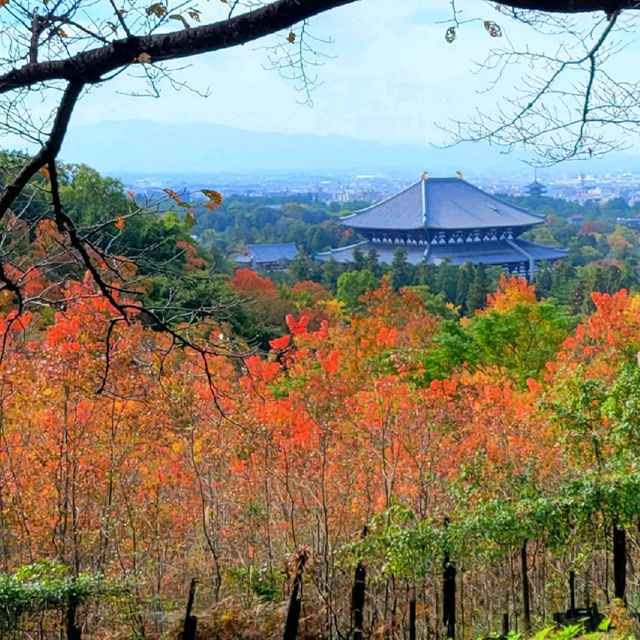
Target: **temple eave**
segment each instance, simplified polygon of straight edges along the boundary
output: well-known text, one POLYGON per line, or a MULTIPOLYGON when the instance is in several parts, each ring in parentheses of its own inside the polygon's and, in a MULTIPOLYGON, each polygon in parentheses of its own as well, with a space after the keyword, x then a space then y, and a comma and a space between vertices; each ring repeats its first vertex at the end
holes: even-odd
POLYGON ((437 265, 447 262, 457 267, 467 263, 491 266, 502 266, 517 265, 521 271, 530 272, 531 262, 554 261, 565 257, 567 251, 520 240, 481 242, 476 244, 468 243, 452 245, 424 244, 404 244, 363 242, 326 252, 317 254, 316 258, 322 261, 334 260, 341 263, 353 262, 353 252, 357 249, 364 253, 375 249, 379 263, 391 265, 397 248, 405 249, 408 263, 416 265, 423 263, 437 265))

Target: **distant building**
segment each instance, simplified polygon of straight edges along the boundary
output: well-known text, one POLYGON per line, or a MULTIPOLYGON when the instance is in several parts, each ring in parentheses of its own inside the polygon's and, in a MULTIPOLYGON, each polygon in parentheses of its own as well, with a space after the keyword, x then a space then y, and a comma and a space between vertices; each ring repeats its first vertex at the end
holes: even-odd
POLYGON ((578 213, 577 214, 573 214, 569 216, 568 215, 567 221, 569 224, 578 225, 583 223, 585 218, 586 217, 582 214, 578 213))
POLYGON ((455 265, 469 263, 501 266, 510 273, 530 277, 535 271, 536 263, 564 258, 567 251, 536 244, 519 239, 520 234, 544 222, 544 217, 510 204, 482 191, 459 177, 427 179, 425 174, 420 181, 389 198, 341 219, 343 225, 356 231, 366 239, 355 245, 317 254, 316 258, 323 261, 352 262, 355 248, 367 251, 374 248, 380 262, 390 264, 397 247, 404 247, 409 263, 418 264, 424 261, 433 265, 448 261, 455 265))
POLYGON ((534 197, 538 197, 542 196, 546 194, 547 190, 546 186, 541 183, 536 179, 526 187, 527 195, 534 197))
POLYGON ((615 219, 617 225, 625 226, 634 229, 640 229, 640 218, 627 218, 619 217, 615 219))
POLYGON ((271 271, 283 269, 287 263, 294 259, 298 254, 297 246, 293 243, 276 243, 272 244, 250 244, 246 245, 246 250, 244 254, 233 256, 232 261, 239 266, 245 266, 255 270, 261 269, 271 271))

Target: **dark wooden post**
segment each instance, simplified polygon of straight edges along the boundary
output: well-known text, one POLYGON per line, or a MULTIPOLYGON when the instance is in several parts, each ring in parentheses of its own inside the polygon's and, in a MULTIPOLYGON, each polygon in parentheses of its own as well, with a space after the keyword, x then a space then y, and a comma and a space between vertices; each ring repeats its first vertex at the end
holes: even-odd
POLYGON ((416 632, 416 592, 415 587, 412 587, 411 592, 409 604, 409 640, 416 640, 417 637, 416 632))
POLYGON ((506 613, 503 613, 502 624, 502 635, 505 639, 506 638, 508 637, 510 628, 509 623, 509 616, 508 612, 504 612, 506 613))
POLYGON ((528 573, 527 542, 525 539, 521 549, 521 562, 522 584, 523 612, 523 625, 525 634, 529 634, 531 630, 530 599, 530 593, 528 573))
POLYGON ((576 612, 575 597, 575 572, 570 570, 569 579, 570 597, 569 610, 569 614, 574 617, 576 612))
POLYGON ((81 629, 76 623, 77 603, 77 599, 74 594, 70 598, 67 606, 66 635, 67 640, 81 640, 81 629))
POLYGON ((366 569, 361 561, 357 566, 355 571, 354 584, 352 589, 351 610, 353 635, 352 636, 353 640, 362 640, 363 638, 364 614, 363 616, 366 587, 366 569))
MULTIPOLYGON (((355 573, 351 599, 351 627, 353 640, 363 640, 364 615, 364 608, 366 589, 366 569, 363 563, 359 562, 356 568, 355 573)), ((369 528, 365 525, 361 533, 361 539, 366 538, 369 528)))
POLYGON ((624 528, 621 528, 614 524, 613 529, 613 562, 614 584, 614 597, 624 600, 626 587, 626 532, 624 528))
MULTIPOLYGON (((455 638, 456 612, 456 570, 455 565, 451 562, 448 550, 445 549, 443 565, 443 623, 446 628, 446 638, 455 638)), ((445 531, 449 524, 449 518, 445 518, 444 523, 445 531)))
POLYGON ((446 627, 446 638, 455 638, 456 612, 456 570, 455 566, 450 560, 448 553, 445 553, 445 558, 443 566, 443 623, 446 627))
POLYGON ((296 555, 296 570, 291 593, 285 626, 283 640, 296 640, 297 636, 302 600, 301 595, 302 579, 305 564, 309 557, 309 552, 305 549, 300 549, 296 555))
POLYGON ((197 620, 196 616, 192 615, 192 611, 195 597, 196 586, 197 582, 196 577, 191 580, 188 599, 183 628, 182 640, 195 640, 196 636, 197 620))

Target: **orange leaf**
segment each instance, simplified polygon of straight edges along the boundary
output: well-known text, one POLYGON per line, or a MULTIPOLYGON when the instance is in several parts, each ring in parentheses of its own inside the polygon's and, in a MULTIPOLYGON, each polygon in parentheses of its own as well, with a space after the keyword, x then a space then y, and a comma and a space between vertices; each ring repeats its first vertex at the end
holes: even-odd
POLYGON ((217 191, 209 189, 202 189, 201 192, 206 196, 209 201, 205 206, 210 209, 213 209, 221 205, 223 201, 222 195, 217 191))
POLYGON ((165 193, 172 199, 177 203, 181 203, 181 198, 178 193, 171 189, 167 188, 166 188, 162 190, 165 193))
POLYGON ((281 351, 286 350, 290 343, 290 335, 286 335, 279 338, 274 339, 269 342, 271 349, 275 351, 281 351))

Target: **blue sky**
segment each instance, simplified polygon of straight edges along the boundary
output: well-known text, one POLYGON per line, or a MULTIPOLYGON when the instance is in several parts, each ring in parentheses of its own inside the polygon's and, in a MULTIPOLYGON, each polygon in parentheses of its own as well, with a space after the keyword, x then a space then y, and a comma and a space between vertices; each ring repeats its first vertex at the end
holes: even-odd
MULTIPOLYGON (((188 67, 175 72, 175 78, 201 91, 211 90, 207 99, 186 90, 176 91, 166 84, 160 98, 135 98, 128 94, 143 88, 140 82, 124 75, 91 90, 77 106, 71 128, 116 120, 144 120, 168 123, 212 123, 266 132, 334 134, 387 143, 441 144, 451 140, 437 125, 445 125, 452 119, 464 119, 478 109, 490 112, 498 108, 521 80, 521 69, 511 68, 502 84, 493 91, 484 93, 491 76, 473 73, 475 63, 484 59, 492 47, 511 44, 520 48, 530 48, 553 54, 567 39, 563 33, 544 36, 498 12, 492 4, 475 0, 456 0, 461 19, 477 18, 462 26, 454 43, 449 44, 443 38, 451 17, 450 0, 362 0, 312 19, 311 33, 332 43, 318 46, 326 55, 317 71, 321 83, 312 94, 313 108, 304 104, 304 95, 295 89, 295 83, 264 67, 268 64, 267 46, 278 41, 274 37, 226 51, 215 52, 175 64, 188 67), (504 31, 504 38, 490 38, 481 22, 488 19, 498 22, 504 31)), ((629 69, 629 80, 636 81, 634 72, 639 51, 630 31, 627 48, 614 58, 615 71, 629 69)), ((221 2, 203 3, 203 19, 222 19, 229 8, 221 2)), ((580 18, 583 27, 602 19, 602 15, 580 18)), ((34 111, 51 105, 34 105, 34 111)), ((626 138, 637 147, 633 135, 626 138)))
MULTIPOLYGON (((333 42, 320 48, 329 55, 317 71, 322 85, 313 92, 313 109, 300 103, 305 96, 296 91, 293 83, 263 68, 268 59, 264 47, 272 41, 254 43, 232 50, 213 53, 190 60, 191 67, 178 73, 180 78, 198 89, 211 89, 211 96, 205 99, 186 91, 176 92, 167 86, 160 99, 141 99, 122 95, 135 86, 129 78, 121 78, 93 91, 77 109, 75 125, 135 117, 164 122, 210 122, 264 131, 333 133, 386 142, 434 142, 445 138, 433 123, 445 123, 449 117, 464 117, 473 105, 493 109, 499 97, 495 94, 481 95, 475 92, 486 86, 486 78, 472 75, 473 62, 482 59, 497 40, 489 37, 480 22, 465 24, 454 44, 446 44, 444 36, 451 10, 446 0, 435 3, 422 0, 365 0, 317 17, 311 23, 311 32, 333 42)), ((468 15, 501 22, 508 38, 524 38, 529 32, 500 15, 487 3, 468 0, 457 5, 468 15)))

